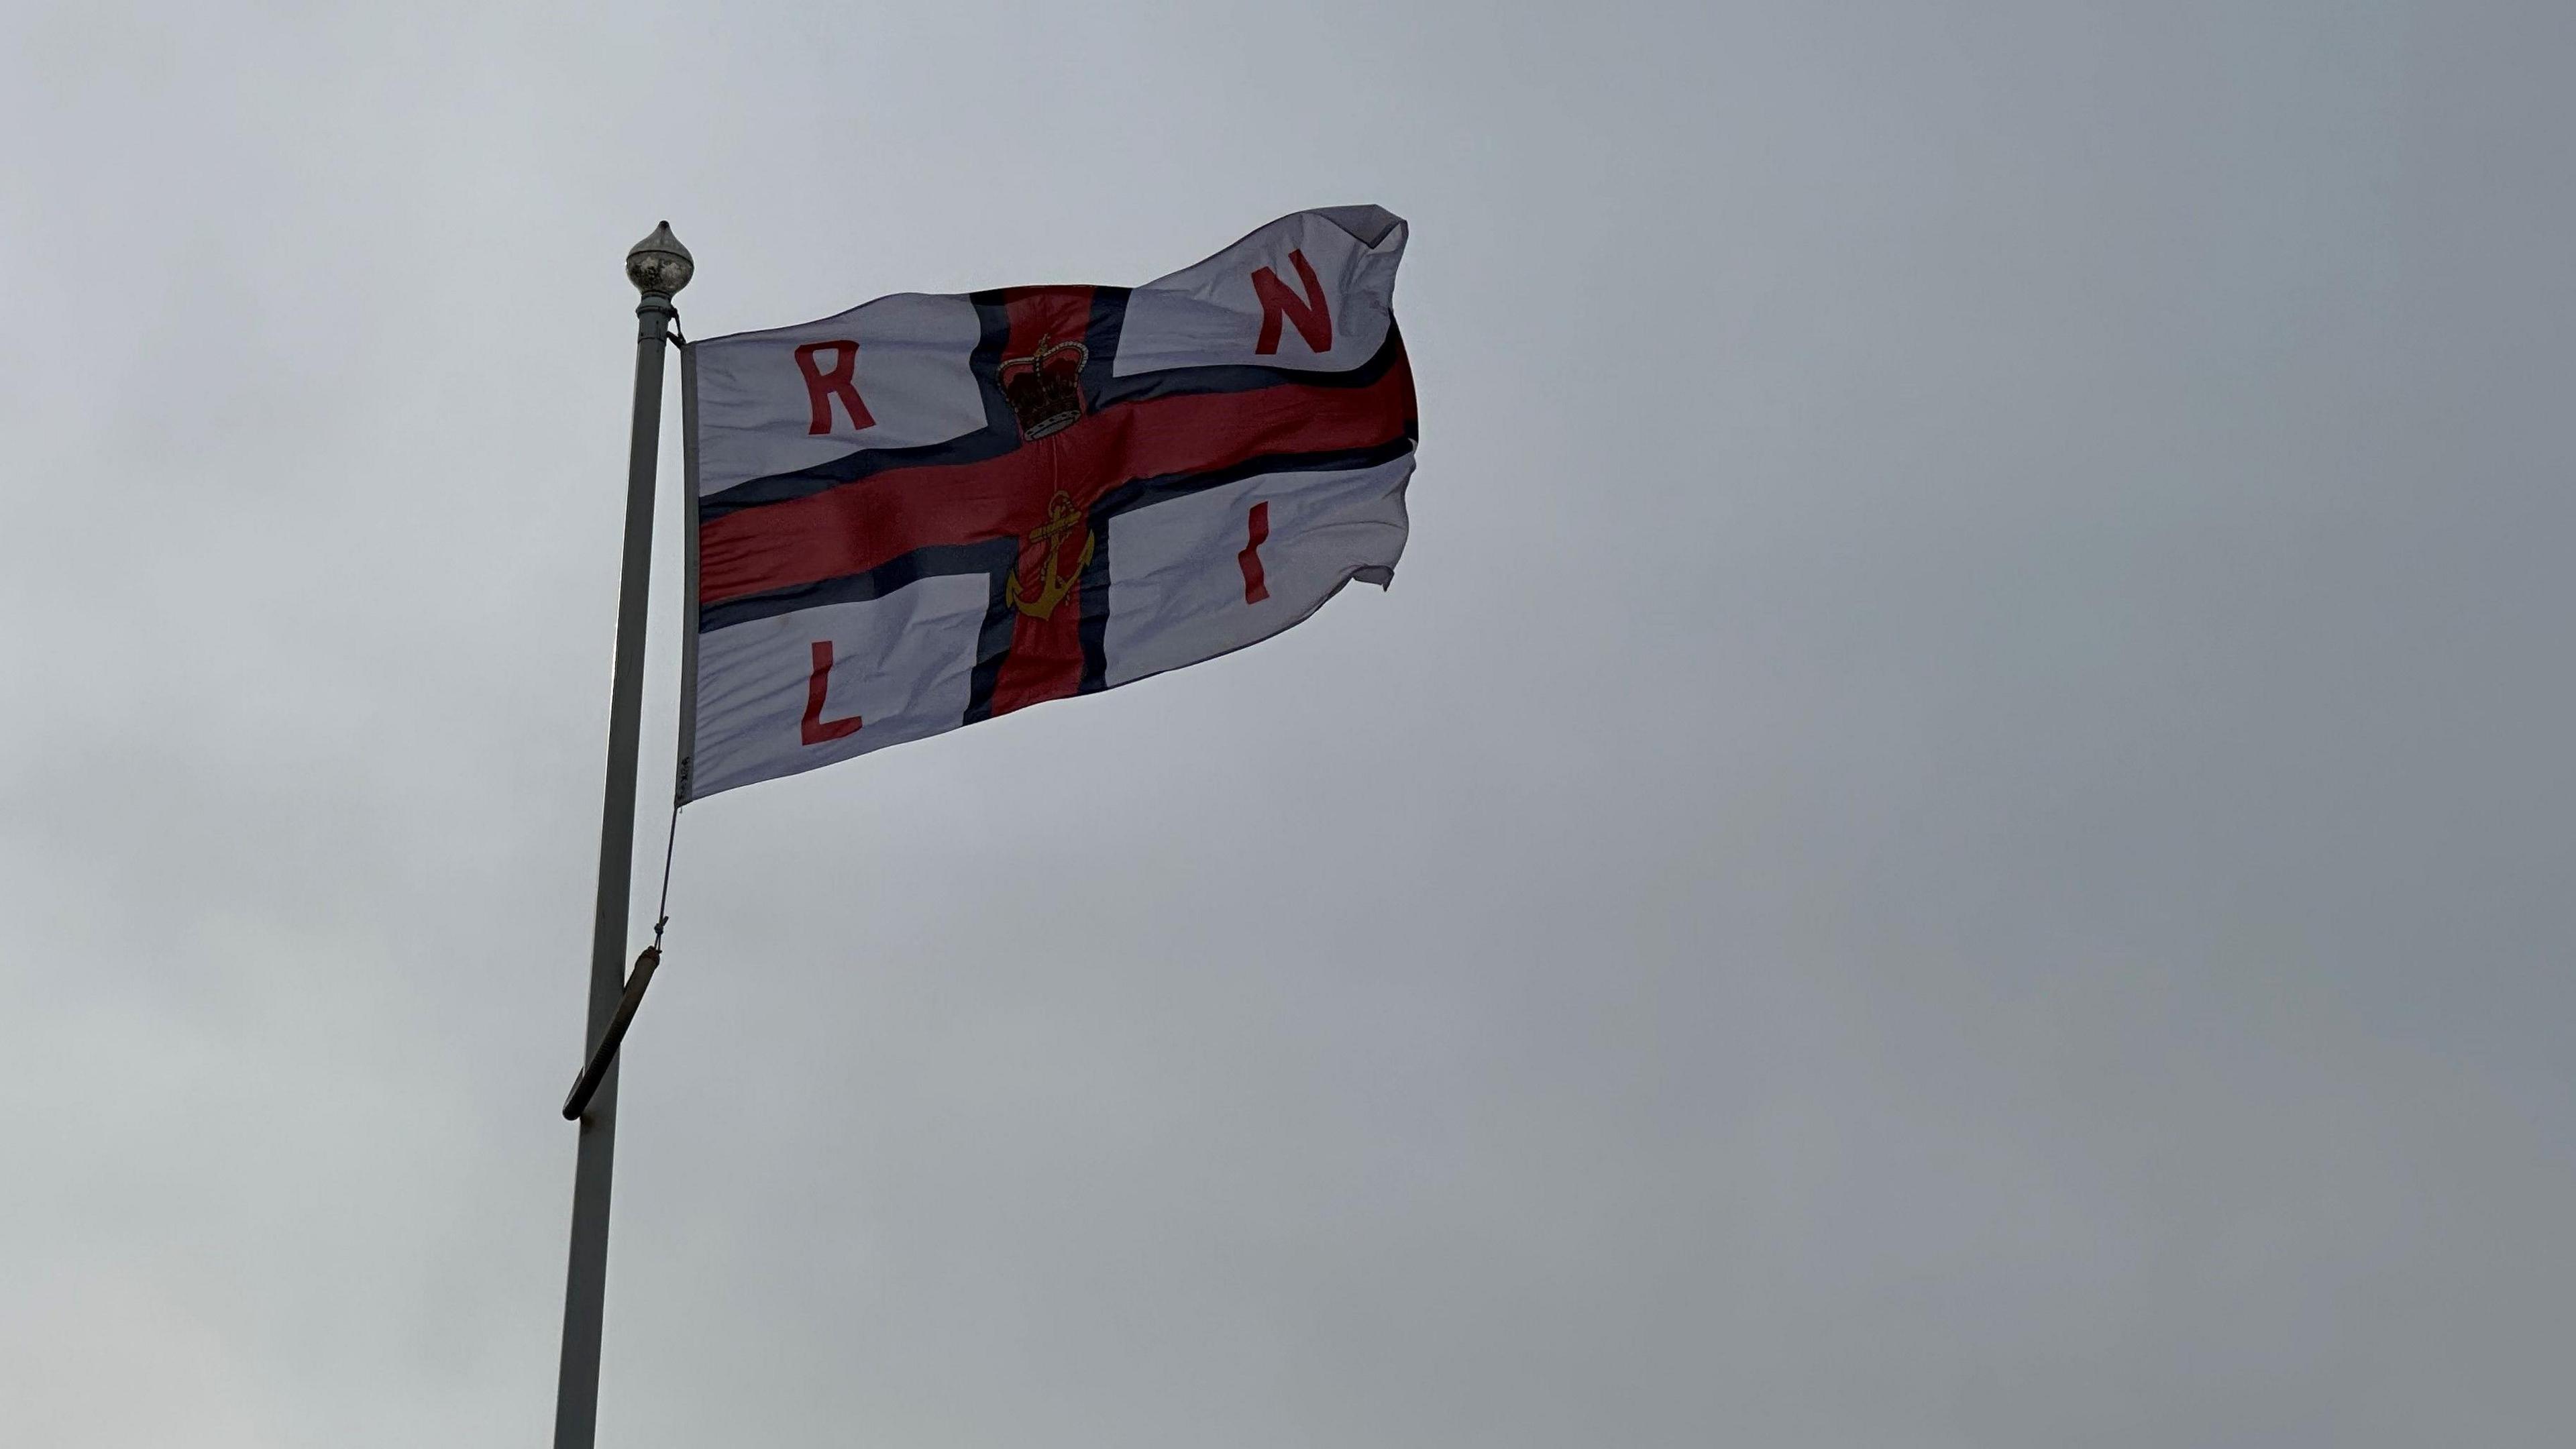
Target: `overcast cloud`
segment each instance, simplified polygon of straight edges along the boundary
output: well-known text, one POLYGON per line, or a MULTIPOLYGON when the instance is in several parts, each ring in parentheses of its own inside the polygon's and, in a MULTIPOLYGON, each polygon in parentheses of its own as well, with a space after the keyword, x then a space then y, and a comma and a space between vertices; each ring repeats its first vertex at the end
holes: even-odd
MULTIPOLYGON (((2545 1445, 2576 1419, 2576 1091, 2569 571, 2576 6, 2032 2, 1928 5, 8 5, 0 54, 0 441, 0 1441, 37 1447, 541 1444, 550 1424, 574 1136, 554 1111, 578 1061, 633 329, 623 250, 666 216, 700 262, 680 309, 697 335, 805 320, 888 291, 1147 280, 1300 206, 1379 202, 1414 223, 1399 299, 1424 419, 1411 548, 1391 593, 1352 589, 1299 631, 1201 667, 710 800, 684 818, 668 961, 626 1053, 600 1442, 1038 1449, 1558 1449, 1563 1446, 2545 1445)), ((646 793, 668 772, 677 466, 666 469, 646 793)))

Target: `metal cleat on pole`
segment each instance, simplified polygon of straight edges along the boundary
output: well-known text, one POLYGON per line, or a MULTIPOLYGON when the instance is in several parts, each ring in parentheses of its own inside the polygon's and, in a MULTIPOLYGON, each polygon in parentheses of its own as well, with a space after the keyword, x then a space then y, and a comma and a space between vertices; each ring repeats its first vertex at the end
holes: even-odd
POLYGON ((661 955, 658 944, 645 948, 636 959, 626 979, 621 997, 600 1041, 569 1092, 560 1112, 566 1120, 579 1120, 615 1060, 623 1040, 657 968, 661 955))

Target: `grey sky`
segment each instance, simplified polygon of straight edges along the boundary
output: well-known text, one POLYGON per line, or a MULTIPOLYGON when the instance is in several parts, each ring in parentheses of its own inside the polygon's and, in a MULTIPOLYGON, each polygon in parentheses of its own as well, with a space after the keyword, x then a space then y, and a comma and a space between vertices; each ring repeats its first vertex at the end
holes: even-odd
MULTIPOLYGON (((8 6, 0 53, 0 374, 9 504, 0 549, 0 1441, 41 1447, 537 1444, 549 1423, 573 1137, 553 1112, 577 1059, 633 321, 619 255, 664 216, 700 259, 683 322, 701 334, 817 317, 889 290, 1152 278, 1296 207, 1376 201, 1415 226, 1399 298, 1424 415, 1412 547, 1391 594, 1351 591, 1299 631, 1209 665, 708 801, 684 821, 669 961, 628 1049, 601 1443, 911 1445, 955 1449, 2560 1443, 2576 1410, 2576 1073, 2567 646, 2576 8, 2247 3, 1678 6, 8 6)), ((649 780, 668 765, 668 638, 658 639, 649 780)))

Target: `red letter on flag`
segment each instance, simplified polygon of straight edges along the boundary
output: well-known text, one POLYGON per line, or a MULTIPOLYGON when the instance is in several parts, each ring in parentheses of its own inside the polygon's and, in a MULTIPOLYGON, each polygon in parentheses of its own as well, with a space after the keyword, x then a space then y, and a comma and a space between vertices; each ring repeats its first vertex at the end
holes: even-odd
POLYGON ((812 671, 809 678, 807 703, 800 723, 802 742, 808 746, 844 738, 862 728, 862 719, 858 714, 829 722, 821 718, 835 653, 830 642, 818 641, 811 645, 812 671))
POLYGON ((1268 504, 1267 500, 1253 505, 1249 512, 1247 545, 1238 553, 1238 561, 1245 583, 1244 595, 1246 604, 1262 602, 1269 597, 1264 570, 1258 551, 1268 536, 1268 504))
POLYGON ((1290 259, 1306 291, 1303 300, 1289 290, 1272 268, 1265 266, 1253 272, 1252 281, 1264 312, 1255 350, 1260 356, 1277 353, 1283 316, 1294 324, 1310 351, 1319 354, 1332 347, 1332 328, 1326 297, 1316 274, 1300 250, 1292 249, 1290 259))
POLYGON ((802 344, 795 349, 795 362, 805 382, 811 408, 809 434, 818 435, 832 432, 832 399, 838 397, 845 407, 855 430, 872 427, 875 423, 853 382, 858 345, 853 339, 802 344), (829 373, 821 370, 814 361, 817 353, 827 349, 835 350, 835 361, 829 373))

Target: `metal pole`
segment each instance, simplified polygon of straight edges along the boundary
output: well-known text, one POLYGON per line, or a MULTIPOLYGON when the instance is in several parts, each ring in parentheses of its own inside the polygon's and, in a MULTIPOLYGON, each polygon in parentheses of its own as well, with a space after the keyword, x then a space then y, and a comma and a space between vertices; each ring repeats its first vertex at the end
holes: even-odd
MULTIPOLYGON (((664 222, 626 256, 627 276, 641 293, 628 483, 584 1058, 601 1044, 623 994, 650 562, 664 352, 669 324, 677 315, 672 296, 690 280, 694 263, 664 222)), ((618 1075, 612 1062, 580 1119, 554 1442, 555 1449, 592 1449, 595 1435, 618 1075)))

